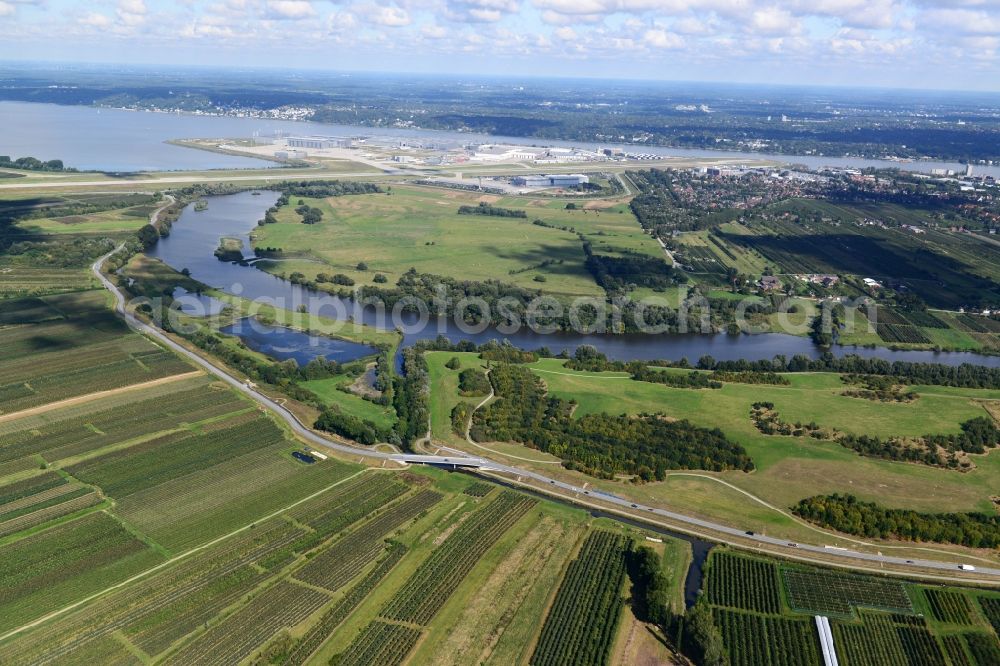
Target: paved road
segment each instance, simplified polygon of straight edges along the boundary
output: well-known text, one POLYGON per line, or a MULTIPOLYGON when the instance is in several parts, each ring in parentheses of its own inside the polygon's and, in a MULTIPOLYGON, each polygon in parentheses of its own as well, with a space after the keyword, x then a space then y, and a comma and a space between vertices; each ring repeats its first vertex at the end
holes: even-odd
MULTIPOLYGON (((130 327, 149 336, 203 368, 272 411, 281 418, 303 439, 313 444, 347 454, 408 464, 426 464, 458 468, 463 467, 515 476, 521 480, 530 479, 551 489, 560 491, 571 500, 576 497, 586 502, 585 498, 609 504, 630 513, 665 519, 700 530, 737 538, 741 542, 752 541, 761 546, 792 548, 803 554, 816 554, 841 559, 846 563, 892 565, 896 570, 923 569, 954 573, 959 571, 958 564, 929 560, 911 559, 805 544, 796 544, 783 539, 750 533, 739 529, 671 511, 639 504, 616 496, 564 482, 533 471, 498 463, 487 458, 474 456, 452 449, 454 456, 390 453, 340 444, 321 436, 302 425, 288 409, 246 385, 240 380, 175 342, 158 329, 139 320, 126 310, 124 294, 100 272, 102 264, 123 247, 119 247, 94 262, 92 271, 115 298, 115 309, 126 321, 130 327)), ((975 572, 980 579, 1000 581, 1000 569, 976 566, 975 572)))

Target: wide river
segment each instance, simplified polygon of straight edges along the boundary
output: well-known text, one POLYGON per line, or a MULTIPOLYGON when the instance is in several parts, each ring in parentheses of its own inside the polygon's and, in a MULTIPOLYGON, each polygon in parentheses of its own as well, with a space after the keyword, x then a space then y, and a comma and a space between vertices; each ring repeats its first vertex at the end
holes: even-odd
MULTIPOLYGON (((818 168, 826 166, 862 168, 871 166, 929 172, 933 169, 947 169, 964 172, 964 166, 957 163, 926 161, 906 163, 869 159, 716 151, 632 145, 597 144, 593 142, 546 140, 443 131, 383 128, 246 118, 206 116, 171 113, 136 112, 117 109, 0 101, 0 154, 16 157, 33 156, 43 160, 62 159, 68 167, 108 171, 184 170, 274 167, 274 162, 214 153, 164 144, 166 140, 190 138, 244 138, 293 134, 364 135, 377 139, 402 140, 436 144, 445 147, 488 142, 524 144, 541 143, 545 145, 586 148, 611 147, 668 157, 719 158, 737 165, 741 160, 766 159, 818 168)), ((975 166, 975 173, 1000 178, 1000 166, 975 166)))
MULTIPOLYGON (((256 195, 247 192, 231 195, 209 197, 207 210, 195 211, 192 203, 174 224, 170 235, 160 241, 150 253, 178 270, 188 268, 195 279, 232 294, 279 304, 293 312, 303 307, 310 312, 340 320, 354 315, 355 320, 378 326, 386 325, 373 311, 355 309, 353 302, 310 290, 253 267, 219 261, 213 254, 222 236, 243 238, 246 255, 251 253, 249 235, 265 212, 277 199, 277 192, 264 191, 256 195)), ((405 347, 418 340, 435 338, 440 334, 453 341, 470 340, 480 343, 495 339, 506 339, 516 346, 532 350, 546 345, 554 352, 573 349, 582 344, 593 345, 613 359, 625 360, 678 359, 685 357, 693 361, 706 354, 721 360, 750 359, 769 359, 779 354, 790 356, 800 353, 816 359, 822 352, 808 338, 782 334, 738 335, 589 335, 568 333, 540 334, 526 329, 506 336, 493 329, 472 333, 461 330, 451 318, 434 320, 421 326, 418 316, 404 314, 401 320, 405 347)), ((849 353, 892 360, 935 362, 951 365, 972 363, 1000 368, 1000 357, 961 353, 834 347, 837 356, 849 353)))

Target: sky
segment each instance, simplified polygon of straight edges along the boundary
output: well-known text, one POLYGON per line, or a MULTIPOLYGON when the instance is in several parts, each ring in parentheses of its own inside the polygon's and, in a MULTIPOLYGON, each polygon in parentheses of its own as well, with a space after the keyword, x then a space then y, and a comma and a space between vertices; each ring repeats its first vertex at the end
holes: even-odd
POLYGON ((53 61, 304 68, 324 70, 546 76, 815 84, 1000 91, 1000 0, 423 0, 350 1, 301 0, 0 0, 0 33, 6 58, 53 61))

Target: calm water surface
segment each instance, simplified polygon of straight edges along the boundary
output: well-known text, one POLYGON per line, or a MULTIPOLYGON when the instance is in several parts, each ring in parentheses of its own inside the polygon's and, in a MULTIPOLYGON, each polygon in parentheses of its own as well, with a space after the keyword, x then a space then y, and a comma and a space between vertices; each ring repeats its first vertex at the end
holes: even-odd
MULTIPOLYGON (((858 158, 783 155, 584 142, 576 142, 441 131, 367 127, 318 123, 144 112, 23 102, 0 102, 0 153, 17 157, 30 155, 43 159, 62 159, 68 167, 117 171, 274 167, 274 162, 214 153, 164 144, 169 139, 200 138, 249 138, 255 136, 273 136, 277 133, 296 134, 363 135, 377 138, 430 142, 446 146, 458 146, 470 143, 497 142, 586 148, 613 147, 661 156, 719 158, 734 164, 747 160, 766 159, 818 168, 826 166, 861 168, 871 166, 928 172, 940 168, 964 172, 964 166, 957 163, 929 161, 906 163, 858 158)), ((1000 178, 1000 166, 975 166, 975 173, 1000 178)))

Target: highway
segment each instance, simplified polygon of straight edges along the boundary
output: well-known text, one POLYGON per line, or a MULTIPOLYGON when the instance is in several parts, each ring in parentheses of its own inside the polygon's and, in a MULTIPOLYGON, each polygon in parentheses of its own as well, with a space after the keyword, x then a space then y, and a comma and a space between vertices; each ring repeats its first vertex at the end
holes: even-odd
MULTIPOLYGON (((925 569, 955 574, 960 570, 958 564, 931 560, 912 559, 799 543, 746 531, 668 510, 634 503, 629 500, 554 479, 533 471, 499 463, 484 457, 473 456, 451 449, 455 453, 449 456, 418 454, 387 453, 370 449, 363 449, 334 442, 305 427, 291 411, 250 387, 240 380, 174 341, 156 327, 146 324, 126 310, 124 294, 102 273, 101 266, 125 246, 120 246, 93 262, 92 271, 115 299, 115 310, 131 328, 150 337, 196 364, 265 407, 285 421, 296 434, 309 443, 345 454, 408 464, 427 464, 450 468, 466 468, 514 476, 520 480, 530 479, 558 493, 562 497, 586 506, 594 506, 588 499, 611 505, 638 519, 643 515, 668 520, 688 527, 711 540, 705 531, 735 538, 738 544, 750 541, 763 548, 767 546, 843 560, 844 563, 890 565, 898 571, 925 569)), ((980 579, 1000 582, 1000 569, 976 566, 975 573, 980 579)))

